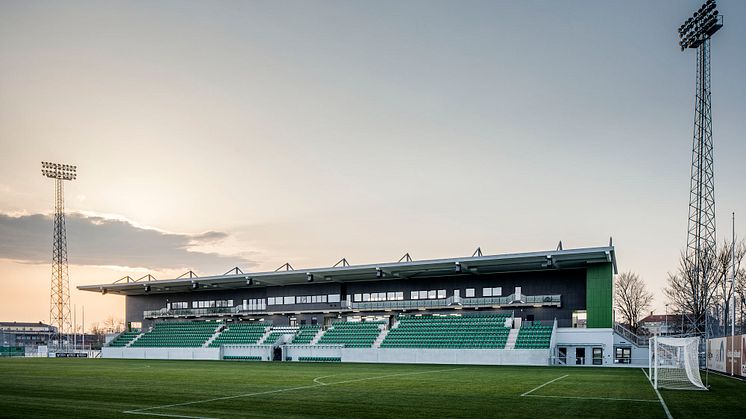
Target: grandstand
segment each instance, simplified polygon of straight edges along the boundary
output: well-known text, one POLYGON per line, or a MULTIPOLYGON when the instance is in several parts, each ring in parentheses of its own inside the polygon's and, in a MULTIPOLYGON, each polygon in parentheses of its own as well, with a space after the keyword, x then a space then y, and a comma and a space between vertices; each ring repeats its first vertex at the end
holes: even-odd
POLYGON ((452 348, 456 349, 479 348, 491 348, 500 349, 504 348, 510 331, 505 325, 508 315, 504 314, 480 314, 478 315, 465 315, 405 316, 399 318, 399 323, 397 327, 392 328, 381 345, 384 348, 452 348))
POLYGON ((153 328, 131 343, 129 347, 177 347, 186 348, 203 346, 212 335, 215 334, 219 325, 214 322, 160 322, 154 324, 153 328))
POLYGON ((530 349, 537 348, 549 348, 552 334, 552 326, 544 326, 540 324, 527 326, 520 327, 515 344, 515 348, 525 348, 530 349))
POLYGON ((257 344, 258 342, 269 328, 269 325, 262 323, 232 323, 223 329, 222 333, 219 333, 209 344, 210 347, 217 347, 228 344, 243 344, 248 345, 253 344, 257 344))
POLYGON ((126 296, 126 320, 131 329, 109 342, 102 352, 104 357, 125 358, 267 360, 326 362, 387 362, 440 363, 613 365, 619 362, 617 348, 630 344, 615 334, 612 317, 612 278, 616 268, 614 247, 604 247, 470 257, 308 269, 301 271, 285 270, 157 281, 80 286, 81 290, 126 296))
POLYGON ((378 336, 380 335, 383 322, 335 322, 322 336, 317 343, 322 344, 337 344, 352 348, 370 348, 378 336))
POLYGON ((296 344, 310 344, 311 342, 321 329, 320 327, 316 326, 301 326, 297 334, 293 338, 291 343, 296 344))
POLYGON ((111 341, 108 344, 108 346, 113 347, 126 347, 136 338, 140 335, 140 331, 125 331, 117 336, 111 341))

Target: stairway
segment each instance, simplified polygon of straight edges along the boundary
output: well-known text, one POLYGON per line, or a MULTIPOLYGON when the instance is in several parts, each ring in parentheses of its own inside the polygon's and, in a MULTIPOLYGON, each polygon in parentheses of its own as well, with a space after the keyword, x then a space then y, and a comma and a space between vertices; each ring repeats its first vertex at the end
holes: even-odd
POLYGON ((224 329, 224 326, 220 325, 222 326, 218 326, 213 334, 202 346, 203 347, 209 347, 210 344, 221 334, 224 329))
POLYGON ((508 336, 504 349, 513 349, 515 348, 515 344, 517 340, 519 329, 511 329, 508 336))
POLYGON ((127 343, 124 347, 129 347, 141 337, 144 335, 144 332, 141 332, 141 333, 134 337, 131 341, 127 343))
POLYGON ((323 326, 310 342, 309 344, 312 345, 316 345, 319 340, 323 335, 326 332, 324 331, 323 326))
POLYGON ((380 348, 381 344, 388 334, 390 330, 391 329, 383 329, 372 345, 372 348, 380 348))
POLYGON ((272 332, 272 328, 270 327, 269 327, 265 329, 265 332, 256 343, 258 345, 264 344, 265 341, 269 336, 272 332))

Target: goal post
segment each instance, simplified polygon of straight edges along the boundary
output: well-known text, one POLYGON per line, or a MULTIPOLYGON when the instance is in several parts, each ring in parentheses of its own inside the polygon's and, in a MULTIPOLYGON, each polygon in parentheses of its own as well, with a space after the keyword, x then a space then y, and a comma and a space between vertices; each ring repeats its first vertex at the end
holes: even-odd
POLYGON ((660 388, 684 390, 708 390, 702 382, 699 369, 699 337, 677 338, 656 336, 651 339, 649 347, 649 378, 654 388, 660 388))

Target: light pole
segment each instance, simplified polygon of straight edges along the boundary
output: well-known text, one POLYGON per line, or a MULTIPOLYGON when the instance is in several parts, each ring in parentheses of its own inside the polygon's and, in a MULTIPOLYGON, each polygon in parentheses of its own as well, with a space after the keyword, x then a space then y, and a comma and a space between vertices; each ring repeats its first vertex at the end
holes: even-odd
POLYGON ((710 76, 710 37, 723 26, 723 18, 716 9, 715 0, 707 0, 699 9, 678 28, 680 40, 679 45, 682 51, 690 48, 697 50, 697 70, 695 112, 690 179, 690 193, 686 257, 691 261, 693 285, 693 333, 698 336, 707 335, 707 309, 703 306, 704 302, 705 287, 711 274, 709 265, 706 261, 716 255, 715 214, 714 176, 710 76), (702 321, 703 313, 705 317, 703 328, 702 321))
POLYGON ((55 180, 55 208, 53 234, 53 261, 50 296, 50 324, 57 327, 57 341, 58 349, 62 344, 62 340, 72 327, 71 319, 69 281, 64 204, 64 186, 63 181, 71 181, 76 179, 76 166, 47 162, 42 162, 42 175, 55 180))

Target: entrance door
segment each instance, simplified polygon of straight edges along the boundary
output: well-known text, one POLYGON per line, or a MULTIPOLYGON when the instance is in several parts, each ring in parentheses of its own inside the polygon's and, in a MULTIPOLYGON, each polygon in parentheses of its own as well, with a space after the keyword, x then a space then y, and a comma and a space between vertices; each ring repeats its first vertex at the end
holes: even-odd
POLYGON ((585 348, 581 348, 579 347, 577 348, 576 349, 576 365, 584 365, 585 363, 585 348))
POLYGON ((273 361, 282 361, 282 348, 278 346, 279 347, 275 347, 273 351, 273 361))
POLYGON ((558 350, 559 358, 559 362, 562 366, 567 364, 567 348, 565 347, 559 347, 558 350))
POLYGON ((598 347, 594 347, 592 350, 593 352, 592 356, 593 355, 592 359, 593 365, 602 365, 603 363, 603 348, 598 347))

